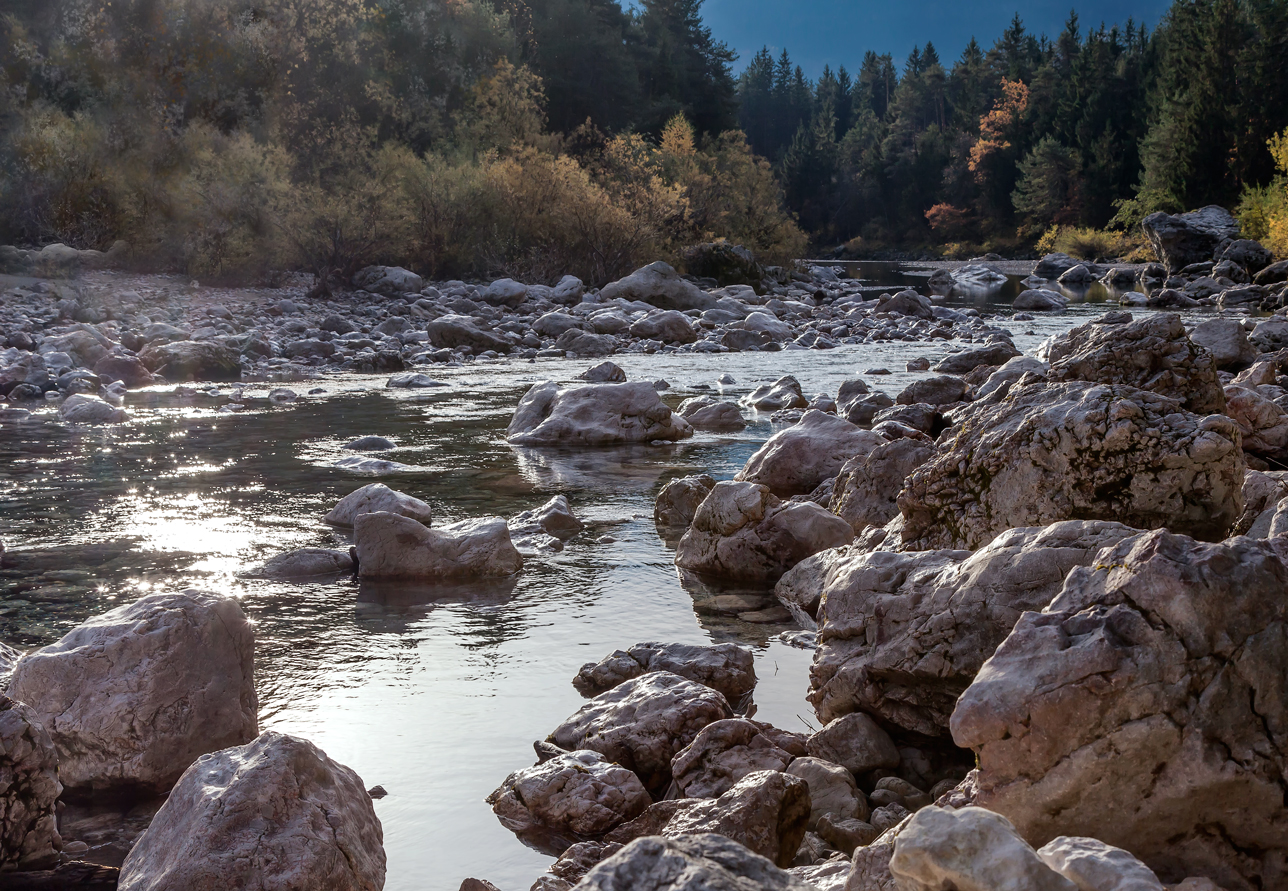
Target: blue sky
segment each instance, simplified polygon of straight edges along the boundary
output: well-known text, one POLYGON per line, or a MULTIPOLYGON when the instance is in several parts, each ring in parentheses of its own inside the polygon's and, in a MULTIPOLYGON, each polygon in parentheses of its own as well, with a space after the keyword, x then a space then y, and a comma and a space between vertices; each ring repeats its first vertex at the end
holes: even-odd
POLYGON ((957 58, 972 35, 987 50, 1018 11, 1028 29, 1054 37, 1061 30, 1071 8, 1077 8, 1083 31, 1104 21, 1108 24, 1125 22, 1129 14, 1153 27, 1170 4, 1163 0, 1091 0, 1072 4, 1069 0, 976 0, 972 2, 945 0, 705 0, 703 17, 715 36, 740 54, 733 70, 739 73, 761 45, 768 45, 776 56, 784 47, 810 77, 817 77, 825 64, 856 71, 866 49, 892 53, 900 66, 913 46, 932 41, 946 65, 957 58))

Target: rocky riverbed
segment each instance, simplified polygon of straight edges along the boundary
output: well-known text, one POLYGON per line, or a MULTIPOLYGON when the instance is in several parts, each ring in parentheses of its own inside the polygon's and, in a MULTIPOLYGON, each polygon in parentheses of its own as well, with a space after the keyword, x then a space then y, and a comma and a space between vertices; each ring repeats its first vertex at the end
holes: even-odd
POLYGON ((1048 256, 1022 282, 1030 309, 987 302, 1008 276, 982 262, 933 273, 922 292, 874 292, 826 267, 770 272, 752 286, 688 280, 657 264, 611 286, 425 283, 401 269, 366 269, 343 299, 306 301, 301 289, 236 291, 111 272, 11 281, 0 305, 4 529, 0 627, 9 698, 1 699, 0 865, 6 882, 196 889, 261 881, 299 888, 788 888, 802 890, 976 887, 1245 889, 1278 887, 1287 840, 1282 795, 1282 589, 1288 369, 1274 266, 1209 214, 1155 222, 1164 281, 1147 268, 1101 268, 1048 256), (1134 312, 1079 302, 1079 281, 1098 280, 1134 312), (1239 272, 1223 262, 1264 283, 1257 302, 1237 298, 1239 272), (1207 277, 1223 290, 1187 298, 1184 288, 1207 277), (1204 271, 1181 251, 1208 250, 1204 271))

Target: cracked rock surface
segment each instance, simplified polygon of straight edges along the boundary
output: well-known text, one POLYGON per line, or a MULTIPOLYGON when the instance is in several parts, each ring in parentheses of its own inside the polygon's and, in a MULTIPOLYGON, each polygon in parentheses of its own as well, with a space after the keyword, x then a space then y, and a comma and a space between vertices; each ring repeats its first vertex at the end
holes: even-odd
POLYGON ((676 838, 646 837, 635 840, 591 870, 575 887, 580 891, 814 891, 811 887, 736 842, 714 833, 676 838))
POLYGON ((784 498, 811 492, 825 480, 835 476, 849 460, 868 453, 886 442, 885 436, 862 429, 843 418, 816 410, 808 410, 798 423, 773 435, 755 452, 736 476, 735 480, 765 485, 777 496, 784 498))
POLYGON ((583 664, 572 684, 584 695, 597 695, 626 681, 652 671, 667 671, 704 685, 723 694, 728 702, 736 704, 755 688, 756 680, 753 655, 750 650, 731 642, 707 646, 672 643, 647 642, 638 644, 626 650, 617 650, 597 663, 583 664))
POLYGON ((539 827, 583 837, 598 836, 639 815, 653 802, 633 771, 608 762, 599 752, 581 750, 558 756, 548 761, 513 773, 486 799, 504 825, 518 834, 539 827))
POLYGON ((786 771, 789 764, 806 752, 805 737, 740 717, 713 722, 702 729, 691 744, 677 754, 671 764, 676 789, 684 798, 718 798, 749 774, 763 770, 786 771))
POLYGON ((33 710, 24 704, 0 694, 0 871, 42 869, 55 865, 62 842, 57 829, 55 805, 63 789, 58 777, 57 755, 52 741, 33 710))

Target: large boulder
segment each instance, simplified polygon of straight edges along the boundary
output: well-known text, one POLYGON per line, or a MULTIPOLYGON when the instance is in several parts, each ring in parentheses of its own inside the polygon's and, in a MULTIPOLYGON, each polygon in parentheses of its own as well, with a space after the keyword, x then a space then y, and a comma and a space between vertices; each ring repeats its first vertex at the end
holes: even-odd
POLYGON ((937 375, 932 377, 917 380, 910 384, 895 397, 896 404, 905 405, 927 404, 933 406, 942 406, 951 405, 963 401, 970 386, 959 377, 951 375, 937 375))
POLYGON ((940 374, 967 374, 982 366, 1000 366, 1022 354, 1011 342, 1002 341, 948 355, 929 369, 940 374))
POLYGON ((1242 437, 1242 445, 1245 451, 1280 462, 1288 453, 1288 412, 1276 402, 1270 400, 1254 389, 1232 385, 1225 388, 1227 403, 1226 414, 1238 424, 1242 437))
POLYGON ((203 756, 186 771, 121 866, 119 891, 226 891, 239 888, 269 888, 281 891, 380 891, 384 886, 386 867, 382 828, 360 777, 305 740, 268 730, 250 743, 203 756))
POLYGON ((110 354, 99 359, 93 367, 95 373, 105 383, 121 381, 130 389, 152 385, 153 381, 151 373, 139 358, 133 356, 110 354))
POLYGON ((726 481, 717 484, 699 507, 692 523, 677 546, 675 562, 681 568, 708 575, 752 581, 775 580, 806 557, 827 549, 847 544, 853 539, 853 530, 847 522, 813 502, 781 502, 766 486, 745 482, 726 481))
POLYGON ((732 718, 711 723, 702 729, 691 744, 677 754, 672 762, 674 788, 682 798, 718 798, 750 773, 763 770, 782 771, 806 750, 803 738, 777 729, 769 725, 742 718, 732 718))
POLYGON ((871 813, 865 796, 858 788, 852 773, 841 765, 819 758, 806 756, 793 759, 787 772, 806 781, 811 796, 811 812, 808 827, 813 832, 822 816, 828 816, 837 820, 860 819, 865 821, 871 813))
POLYGON ((715 479, 707 475, 703 474, 674 479, 668 482, 659 493, 655 502, 654 515, 655 523, 660 529, 673 532, 687 529, 692 522, 697 510, 715 485, 715 479))
POLYGON ((1153 871, 1127 851, 1104 843, 1094 838, 1060 836, 1038 849, 1036 854, 1046 865, 1074 883, 1082 891, 1166 891, 1153 871))
POLYGON ((554 348, 575 356, 588 357, 600 357, 610 355, 617 351, 619 345, 616 337, 609 334, 597 334, 577 329, 569 329, 556 339, 554 348))
POLYGON ((756 680, 753 655, 748 649, 733 643, 723 643, 707 646, 673 643, 650 642, 637 644, 624 651, 618 649, 597 663, 585 663, 573 680, 574 687, 587 696, 597 695, 613 688, 626 681, 654 671, 667 671, 718 691, 732 704, 737 704, 755 688, 756 680))
POLYGON ((1245 468, 1237 424, 1223 415, 1200 416, 1183 410, 1177 400, 1128 386, 1069 382, 1055 385, 1040 383, 1013 388, 1005 400, 993 405, 976 403, 961 412, 959 433, 938 447, 935 457, 912 473, 898 499, 903 521, 902 538, 904 549, 979 548, 1009 528, 1044 525, 1070 518, 1116 520, 1143 529, 1162 527, 1208 539, 1222 539, 1241 512, 1241 487, 1245 468))
POLYGON ((634 772, 606 761, 602 754, 587 749, 561 755, 532 767, 512 773, 486 800, 504 826, 520 835, 538 829, 582 838, 602 835, 619 825, 640 815, 653 801, 634 772))
POLYGON ((1240 223, 1226 210, 1214 204, 1192 212, 1174 215, 1158 212, 1146 216, 1142 222, 1142 227, 1159 261, 1167 267, 1168 271, 1174 273, 1189 265, 1213 260, 1215 251, 1224 241, 1237 238, 1240 231, 1240 223))
POLYGON ((670 344, 687 344, 695 342, 699 338, 687 316, 677 311, 670 310, 649 314, 632 324, 629 329, 630 336, 639 339, 654 340, 670 344))
POLYGON ((86 621, 56 643, 25 655, 15 666, 7 694, 30 705, 48 731, 58 751, 60 779, 71 793, 165 794, 195 759, 206 753, 253 739, 257 732, 257 699, 254 687, 254 633, 236 599, 194 591, 171 594, 154 594, 86 621))
POLYGON ((522 283, 509 278, 504 278, 492 282, 480 292, 479 299, 484 303, 495 306, 516 307, 523 303, 528 293, 528 287, 522 283))
POLYGON ((636 839, 590 870, 575 887, 577 891, 816 891, 816 889, 775 866, 771 860, 756 854, 740 843, 718 834, 702 834, 672 838, 649 836, 636 839))
POLYGON ((684 312, 692 309, 705 310, 715 307, 717 299, 681 277, 672 266, 662 261, 657 261, 634 272, 624 278, 604 286, 601 291, 601 299, 606 300, 622 299, 647 303, 662 309, 684 312))
POLYGON ((1248 335, 1241 322, 1235 319, 1217 319, 1207 320, 1196 325, 1190 335, 1191 341, 1209 353, 1218 369, 1236 371, 1246 367, 1257 359, 1257 350, 1249 341, 1248 335))
POLYGON ((1288 812, 1282 804, 1288 742, 1288 651, 1288 599, 1288 539, 1255 540, 1241 536, 1213 545, 1158 530, 1127 539, 1070 573, 1061 592, 1043 612, 1026 612, 959 700, 950 725, 955 743, 975 749, 979 765, 976 803, 1007 816, 1031 844, 1044 844, 1059 835, 1092 836, 1132 852, 1169 883, 1191 875, 1209 877, 1230 891, 1280 887, 1288 880, 1288 812))
POLYGON ((804 397, 800 383, 795 377, 787 375, 770 384, 760 386, 742 398, 744 404, 758 411, 771 412, 793 408, 805 408, 809 401, 804 397))
POLYGON ((872 552, 839 556, 827 564, 820 583, 819 645, 811 672, 811 699, 821 720, 830 721, 856 710, 879 717, 885 724, 926 737, 945 736, 955 702, 1025 611, 1043 609, 1057 593, 1071 568, 1090 563, 1099 551, 1139 532, 1115 522, 1069 520, 1045 527, 1012 529, 977 551, 872 552))
POLYGON ((1213 258, 1217 261, 1228 261, 1242 267, 1247 273, 1256 273, 1270 264, 1273 259, 1272 252, 1256 241, 1247 239, 1239 239, 1230 242, 1217 250, 1213 258))
POLYGON ((418 275, 402 267, 378 266, 368 266, 358 271, 353 277, 352 281, 355 286, 364 290, 388 296, 401 296, 420 292, 424 286, 423 279, 418 275))
POLYGON ((1047 289, 1034 288, 1022 291, 1013 302, 1012 306, 1015 310, 1028 311, 1063 311, 1068 307, 1069 299, 1060 293, 1047 289))
POLYGON ((830 510, 848 522, 856 533, 870 526, 883 526, 900 514, 896 499, 908 476, 935 454, 933 445, 913 439, 901 438, 873 448, 870 452, 848 460, 838 474, 832 490, 830 510))
POLYGON ((127 412, 107 402, 101 398, 93 395, 77 393, 67 397, 59 409, 59 413, 64 420, 70 423, 120 423, 127 420, 129 416, 127 412))
POLYGON ((732 710, 724 696, 708 687, 666 671, 654 671, 627 681, 597 696, 556 728, 548 740, 565 750, 591 749, 635 772, 652 794, 660 796, 671 782, 671 761, 678 752, 690 744, 702 728, 716 720, 733 717, 732 710))
POLYGON ((173 382, 190 381, 233 381, 241 379, 241 366, 237 352, 228 347, 210 342, 186 340, 168 343, 152 343, 139 353, 139 359, 147 369, 173 382))
POLYGON ((360 488, 341 499, 323 518, 325 523, 345 527, 353 526, 358 516, 365 513, 386 512, 402 515, 428 525, 431 520, 431 509, 425 502, 392 489, 382 483, 374 483, 360 488))
POLYGON ((58 776, 58 757, 52 740, 31 708, 0 693, 0 871, 42 869, 55 865, 62 843, 56 824, 56 803, 62 791, 58 776))
POLYGON ((1224 399, 1211 355, 1190 339, 1179 316, 1173 313, 1158 313, 1124 324, 1111 325, 1092 322, 1073 329, 1051 341, 1046 348, 1050 381, 1084 381, 1108 384, 1124 384, 1178 399, 1187 410, 1202 414, 1220 412, 1224 409, 1224 399))
POLYGON ((791 866, 804 835, 811 811, 809 787, 802 779, 779 771, 763 770, 749 773, 716 799, 685 800, 662 829, 663 836, 692 835, 714 832, 732 839, 781 867, 791 866))
POLYGON ((755 287, 760 286, 765 274, 751 250, 742 246, 719 241, 693 245, 684 249, 682 255, 687 272, 697 277, 714 279, 722 286, 743 284, 755 287))
POLYGON ((738 406, 731 402, 717 400, 709 396, 700 396, 687 399, 678 407, 678 413, 696 429, 703 430, 721 430, 725 431, 740 430, 746 427, 746 423, 738 406))
POLYGON ((427 323, 428 344, 437 348, 459 349, 467 347, 475 353, 491 350, 499 352, 508 352, 511 347, 510 342, 486 329, 470 315, 448 314, 427 323))
POLYGON ((513 575, 522 569, 523 561, 512 542, 506 521, 495 517, 461 521, 432 529, 409 517, 383 511, 358 515, 353 526, 359 573, 362 578, 434 581, 491 578, 513 575))
POLYGON ((662 440, 673 441, 692 436, 693 428, 662 401, 651 384, 642 382, 563 387, 553 382, 543 382, 533 386, 522 398, 507 430, 508 442, 519 445, 593 446, 662 440))
POLYGON ((816 410, 806 412, 798 423, 770 437, 761 448, 754 453, 735 477, 737 481, 761 484, 781 498, 810 493, 825 480, 837 475, 849 460, 867 454, 886 442, 885 437, 871 431, 864 430, 842 418, 816 410))
POLYGON ((902 759, 891 737, 867 714, 854 712, 832 720, 808 739, 807 746, 810 755, 825 761, 837 764, 855 774, 863 774, 873 770, 897 767, 902 759))

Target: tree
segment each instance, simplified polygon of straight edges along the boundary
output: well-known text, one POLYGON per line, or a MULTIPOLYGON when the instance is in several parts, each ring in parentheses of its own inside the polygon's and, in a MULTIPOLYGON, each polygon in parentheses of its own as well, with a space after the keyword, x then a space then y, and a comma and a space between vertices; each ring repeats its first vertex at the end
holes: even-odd
POLYGON ((1035 233, 1053 225, 1074 224, 1079 221, 1080 182, 1081 162, 1077 152, 1062 145, 1050 134, 1041 139, 1019 164, 1019 181, 1012 195, 1013 206, 1035 233))

